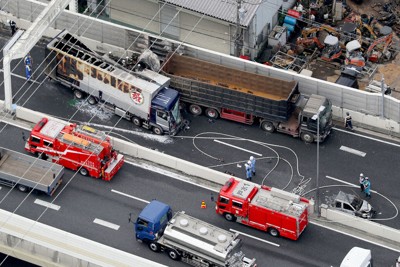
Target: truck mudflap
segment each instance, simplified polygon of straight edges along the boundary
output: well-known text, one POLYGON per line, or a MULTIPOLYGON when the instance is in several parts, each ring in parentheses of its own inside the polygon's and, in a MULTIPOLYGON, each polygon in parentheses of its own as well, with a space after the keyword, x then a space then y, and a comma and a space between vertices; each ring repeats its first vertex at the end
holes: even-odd
POLYGON ((116 160, 115 158, 104 172, 103 179, 103 180, 110 181, 116 173, 117 173, 124 163, 124 156, 120 154, 118 154, 116 158, 116 160))

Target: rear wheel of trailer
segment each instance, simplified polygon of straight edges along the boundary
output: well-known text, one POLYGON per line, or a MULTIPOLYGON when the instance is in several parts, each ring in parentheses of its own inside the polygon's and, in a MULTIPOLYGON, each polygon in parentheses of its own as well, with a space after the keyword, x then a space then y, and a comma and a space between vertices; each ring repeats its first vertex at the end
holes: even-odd
POLYGON ((264 121, 261 123, 261 127, 263 130, 271 133, 275 131, 275 127, 273 123, 268 121, 264 121))
POLYGON ((174 249, 168 249, 167 254, 168 252, 168 255, 171 259, 176 261, 180 260, 181 257, 179 253, 174 249))

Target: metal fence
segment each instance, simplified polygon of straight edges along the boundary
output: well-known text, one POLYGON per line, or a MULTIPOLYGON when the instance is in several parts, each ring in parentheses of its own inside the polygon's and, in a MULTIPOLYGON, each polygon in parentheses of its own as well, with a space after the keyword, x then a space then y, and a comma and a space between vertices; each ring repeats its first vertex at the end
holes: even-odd
MULTIPOLYGON (((155 42, 157 44, 151 47, 157 54, 161 55, 166 54, 168 50, 179 47, 185 53, 196 56, 197 58, 243 70, 270 76, 276 78, 292 81, 299 81, 299 91, 307 95, 316 94, 325 96, 331 100, 333 105, 341 109, 351 110, 365 114, 376 116, 381 116, 383 109, 385 118, 400 124, 400 101, 392 97, 375 93, 371 93, 346 87, 321 80, 278 69, 253 62, 240 59, 186 44, 183 46, 178 42, 158 36, 146 33, 142 31, 115 24, 102 20, 67 11, 64 11, 52 26, 58 30, 66 29, 70 32, 106 44, 135 51, 143 51, 155 42)), ((40 12, 45 4, 31 0, 9 0, 6 6, 2 6, 3 10, 9 12, 19 19, 26 20, 32 22, 40 12)))

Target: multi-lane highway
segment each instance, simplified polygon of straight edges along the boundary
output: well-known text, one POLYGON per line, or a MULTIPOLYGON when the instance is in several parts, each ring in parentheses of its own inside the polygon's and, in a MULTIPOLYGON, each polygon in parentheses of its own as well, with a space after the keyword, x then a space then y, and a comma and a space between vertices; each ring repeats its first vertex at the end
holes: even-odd
MULTIPOLYGON (((132 224, 128 224, 128 213, 137 214, 145 204, 136 198, 148 200, 155 198, 170 204, 175 210, 184 210, 192 215, 224 228, 236 230, 272 243, 263 242, 244 236, 244 251, 247 256, 256 258, 259 266, 338 266, 341 260, 351 247, 358 246, 371 249, 376 266, 391 266, 400 253, 336 232, 311 224, 298 241, 273 238, 262 232, 237 224, 230 223, 215 214, 210 198, 212 191, 198 185, 179 180, 177 174, 166 175, 152 167, 148 170, 145 165, 132 160, 134 164, 126 164, 110 183, 76 175, 68 171, 58 196, 51 198, 31 194, 20 206, 26 195, 14 190, 8 194, 9 188, 3 187, 0 191, 0 207, 32 219, 37 219, 45 209, 37 199, 48 202, 54 200, 53 205, 40 217, 41 222, 144 257, 172 266, 185 266, 181 264, 172 263, 166 255, 152 253, 146 246, 135 241, 132 224), (208 209, 200 209, 201 200, 206 200, 208 209), (109 224, 96 224, 101 219, 109 224)), ((194 117, 184 114, 191 122, 191 128, 175 137, 158 137, 143 129, 136 128, 129 122, 118 118, 96 106, 91 106, 82 101, 75 101, 69 89, 47 80, 39 86, 44 77, 36 75, 38 83, 24 84, 24 79, 18 76, 12 78, 16 102, 20 105, 68 120, 71 116, 73 121, 90 121, 102 129, 108 130, 104 126, 113 127, 112 135, 155 149, 165 153, 222 171, 227 171, 244 178, 243 163, 253 154, 257 159, 257 174, 253 181, 288 190, 296 189, 303 181, 305 186, 300 188, 308 196, 312 196, 315 184, 317 161, 315 144, 305 144, 299 140, 280 134, 265 133, 256 126, 249 126, 221 120, 211 121, 204 117, 194 117)), ((350 133, 337 129, 320 147, 319 170, 322 203, 339 190, 352 192, 347 183, 357 184, 360 171, 370 178, 374 192, 370 202, 378 211, 379 222, 400 230, 400 222, 397 212, 400 202, 400 198, 396 191, 396 179, 400 167, 396 162, 399 149, 397 142, 383 143, 380 137, 366 138, 362 132, 350 133)), ((22 130, 8 125, 0 133, 0 145, 23 152, 22 130)), ((34 60, 34 69, 44 57, 43 42, 31 52, 34 60)), ((22 66, 18 66, 13 73, 24 76, 22 66)), ((0 89, 0 98, 4 100, 4 92, 0 89)), ((356 187, 353 192, 360 193, 356 187)))

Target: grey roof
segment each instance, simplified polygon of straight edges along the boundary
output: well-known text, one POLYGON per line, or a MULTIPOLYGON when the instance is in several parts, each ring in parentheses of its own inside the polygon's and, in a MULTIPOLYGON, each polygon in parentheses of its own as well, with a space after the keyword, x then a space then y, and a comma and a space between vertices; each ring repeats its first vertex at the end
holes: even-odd
MULTIPOLYGON (((203 14, 232 23, 236 23, 237 5, 237 0, 165 0, 165 2, 193 11, 203 14)), ((242 4, 242 9, 246 10, 243 21, 241 19, 241 25, 247 27, 250 23, 262 1, 258 0, 249 0, 242 4)))

